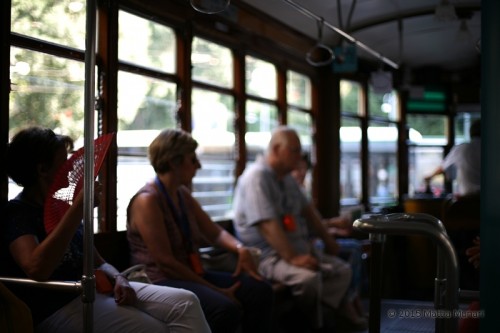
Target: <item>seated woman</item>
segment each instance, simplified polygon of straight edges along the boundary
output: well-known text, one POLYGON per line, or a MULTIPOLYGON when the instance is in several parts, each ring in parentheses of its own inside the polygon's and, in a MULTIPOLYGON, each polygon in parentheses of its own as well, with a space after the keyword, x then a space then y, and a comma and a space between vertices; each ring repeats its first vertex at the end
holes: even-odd
MULTIPOLYGON (((20 131, 14 136, 7 149, 6 165, 8 176, 23 188, 22 192, 6 204, 1 225, 2 249, 2 275, 33 279, 41 281, 50 280, 78 280, 82 278, 83 260, 83 192, 82 190, 52 232, 46 233, 44 225, 44 203, 58 170, 67 159, 68 150, 72 147, 72 140, 68 137, 55 134, 52 130, 36 127, 32 127, 20 131)), ((96 294, 93 306, 93 326, 95 332, 194 332, 210 332, 197 298, 192 292, 180 289, 163 287, 128 281, 112 266, 104 261, 94 248, 94 263, 114 281, 113 297, 108 294, 96 294)), ((83 307, 81 298, 78 294, 50 289, 12 285, 13 292, 30 307, 35 327, 37 332, 83 332, 83 307)), ((95 201, 99 202, 100 186, 96 185, 95 201)))
POLYGON ((272 301, 272 288, 258 273, 250 251, 229 233, 213 222, 197 201, 192 196, 188 188, 196 172, 201 166, 196 155, 197 142, 188 133, 181 130, 169 129, 162 131, 149 146, 149 159, 156 173, 156 178, 147 184, 132 198, 128 207, 127 229, 133 264, 146 264, 148 275, 154 283, 193 291, 198 297, 208 322, 213 332, 235 332, 241 324, 242 332, 269 332, 272 301), (203 271, 198 250, 202 239, 226 249, 238 255, 238 264, 234 274, 226 272, 203 271))

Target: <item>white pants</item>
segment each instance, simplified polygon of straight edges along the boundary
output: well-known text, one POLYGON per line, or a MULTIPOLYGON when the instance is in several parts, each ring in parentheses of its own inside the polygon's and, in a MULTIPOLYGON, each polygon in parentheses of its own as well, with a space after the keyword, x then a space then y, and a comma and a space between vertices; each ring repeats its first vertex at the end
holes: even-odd
POLYGON ((319 271, 314 271, 292 265, 285 261, 276 257, 268 257, 261 261, 259 268, 261 274, 267 278, 281 283, 290 287, 292 293, 297 300, 297 304, 303 309, 303 312, 313 327, 322 327, 323 323, 322 312, 322 306, 327 306, 334 309, 338 308, 340 304, 344 299, 351 280, 352 272, 349 264, 337 257, 324 254, 321 259, 322 267, 319 271))
MULTIPOLYGON (((138 301, 134 306, 120 306, 116 304, 113 297, 107 295, 96 293, 93 305, 93 325, 95 333, 101 332, 106 333, 116 332, 145 333, 161 332, 172 333, 209 333, 210 329, 206 321, 197 296, 193 293, 187 290, 134 282, 129 282, 136 292, 138 301)), ((42 333, 71 333, 83 332, 83 304, 79 296, 37 326, 36 332, 42 333)))

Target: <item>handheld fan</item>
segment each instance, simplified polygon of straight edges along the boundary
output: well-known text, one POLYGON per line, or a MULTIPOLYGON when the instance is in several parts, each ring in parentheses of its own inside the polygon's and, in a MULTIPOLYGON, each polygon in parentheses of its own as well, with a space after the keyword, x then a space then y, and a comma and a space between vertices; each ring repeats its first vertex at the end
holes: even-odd
MULTIPOLYGON (((73 154, 59 169, 50 188, 44 204, 44 224, 47 235, 54 229, 71 205, 78 194, 81 190, 83 182, 84 168, 84 146, 73 154)), ((97 176, 107 153, 109 147, 114 136, 114 132, 99 137, 94 140, 94 177, 97 176)))

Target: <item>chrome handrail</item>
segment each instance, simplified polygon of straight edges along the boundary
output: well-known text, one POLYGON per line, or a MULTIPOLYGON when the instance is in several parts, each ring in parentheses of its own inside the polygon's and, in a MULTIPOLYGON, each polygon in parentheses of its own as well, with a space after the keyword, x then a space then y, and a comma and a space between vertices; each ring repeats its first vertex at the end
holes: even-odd
POLYGON ((41 287, 49 289, 54 289, 68 291, 72 291, 80 293, 82 289, 82 284, 78 281, 38 281, 30 279, 24 278, 4 277, 0 277, 0 281, 5 282, 17 284, 27 285, 37 287, 41 287))
POLYGON ((358 230, 370 234, 370 238, 374 235, 409 235, 420 234, 431 238, 438 245, 438 262, 436 282, 435 303, 436 309, 444 309, 448 315, 436 318, 436 332, 442 331, 452 333, 456 332, 458 327, 458 318, 452 314, 458 309, 459 284, 458 261, 456 253, 443 225, 439 220, 432 216, 427 214, 419 214, 397 213, 398 214, 379 215, 381 214, 366 215, 354 222, 353 227, 358 230))

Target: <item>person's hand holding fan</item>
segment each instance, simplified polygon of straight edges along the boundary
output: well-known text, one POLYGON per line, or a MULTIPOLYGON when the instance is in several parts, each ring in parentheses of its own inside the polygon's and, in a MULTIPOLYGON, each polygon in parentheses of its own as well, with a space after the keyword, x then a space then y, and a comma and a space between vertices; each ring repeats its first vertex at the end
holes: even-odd
MULTIPOLYGON (((44 224, 47 235, 54 229, 69 208, 73 203, 83 186, 84 166, 84 146, 73 154, 61 167, 58 171, 50 188, 44 206, 44 224)), ((94 177, 97 176, 101 167, 109 147, 114 136, 114 132, 101 136, 94 140, 94 177)))

